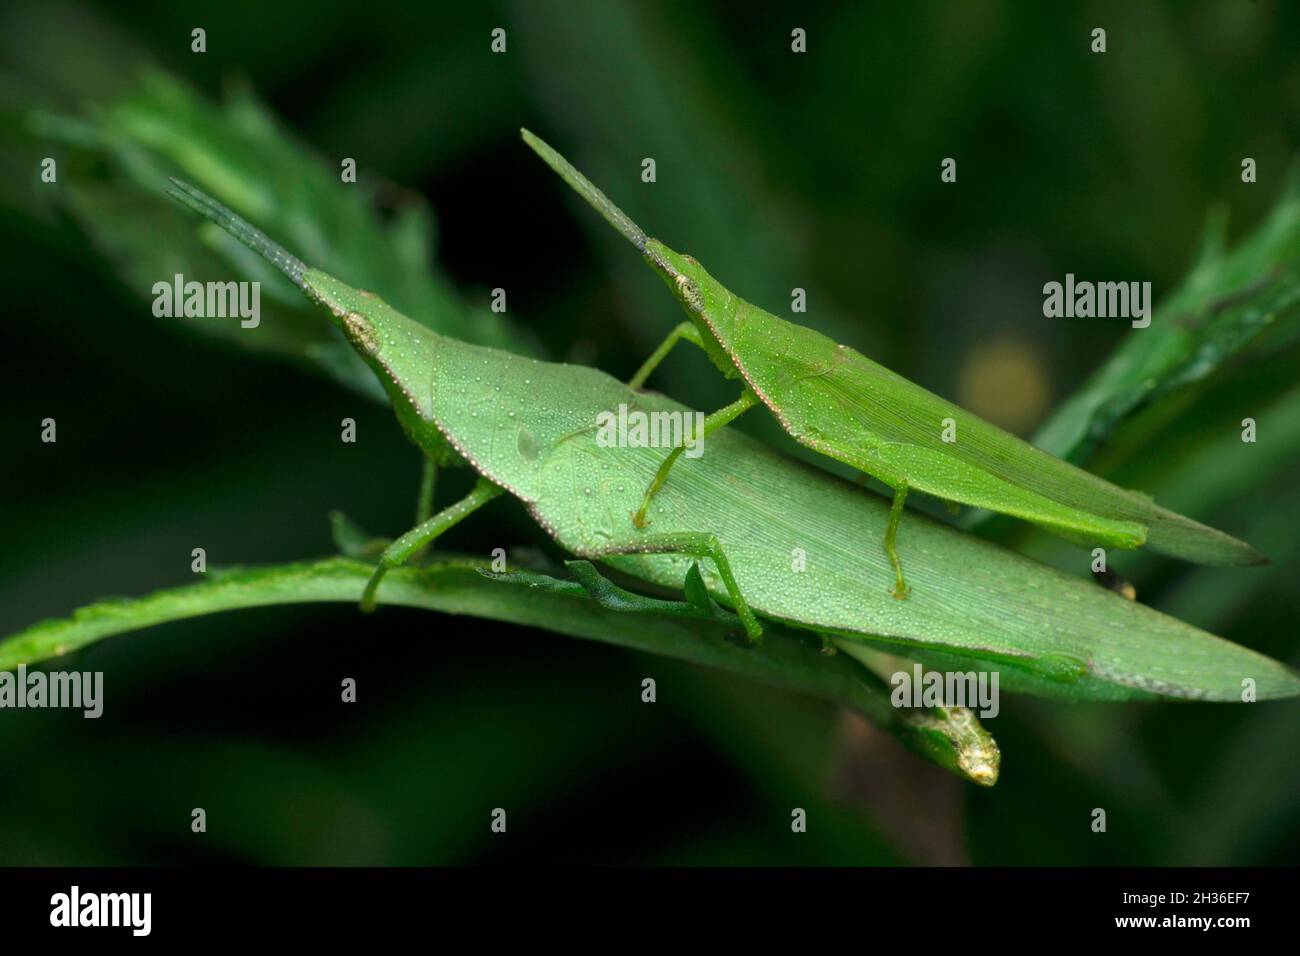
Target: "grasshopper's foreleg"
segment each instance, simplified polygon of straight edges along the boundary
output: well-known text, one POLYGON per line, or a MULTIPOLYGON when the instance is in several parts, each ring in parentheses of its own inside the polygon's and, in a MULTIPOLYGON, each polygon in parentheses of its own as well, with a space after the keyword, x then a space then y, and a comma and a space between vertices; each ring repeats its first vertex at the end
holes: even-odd
POLYGON ((628 382, 629 388, 641 388, 647 378, 669 353, 679 340, 687 340, 699 347, 704 348, 699 332, 692 322, 688 320, 681 323, 673 329, 663 342, 648 358, 628 382))
MULTIPOLYGON (((704 419, 700 435, 692 437, 698 442, 708 435, 732 421, 741 414, 758 403, 758 397, 747 387, 736 401, 716 411, 704 419)), ((661 465, 644 495, 642 503, 633 517, 633 524, 640 529, 647 524, 646 513, 652 499, 666 481, 671 468, 687 447, 684 442, 672 450, 661 465)))
POLYGON ((504 492, 502 488, 481 477, 471 492, 462 500, 427 519, 392 542, 381 554, 378 565, 364 589, 361 601, 361 611, 368 613, 374 610, 376 602, 376 590, 384 575, 391 569, 401 565, 433 542, 436 538, 482 506, 504 492))
POLYGON ((910 590, 905 581, 901 563, 896 547, 896 539, 898 527, 904 508, 904 504, 908 491, 908 486, 904 481, 895 490, 895 495, 891 509, 889 524, 885 536, 885 551, 891 562, 896 574, 896 584, 891 593, 898 599, 907 599, 910 590))
POLYGON ((715 534, 708 532, 670 532, 668 533, 647 535, 637 540, 636 544, 612 553, 636 554, 676 553, 698 558, 710 558, 716 567, 734 607, 735 612, 742 622, 751 645, 756 645, 761 641, 762 628, 740 590, 721 544, 715 534))

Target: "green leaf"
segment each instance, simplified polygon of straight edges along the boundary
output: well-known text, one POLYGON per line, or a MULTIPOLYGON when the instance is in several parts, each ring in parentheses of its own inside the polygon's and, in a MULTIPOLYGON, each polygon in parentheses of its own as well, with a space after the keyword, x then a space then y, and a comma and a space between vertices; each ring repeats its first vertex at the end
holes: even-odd
MULTIPOLYGON (((699 606, 643 597, 594 581, 594 568, 578 569, 587 583, 560 580, 536 573, 493 574, 474 559, 439 556, 425 566, 394 569, 385 579, 380 595, 383 603, 507 621, 715 667, 831 701, 855 709, 923 756, 979 784, 993 785, 1001 759, 995 742, 963 708, 919 712, 892 707, 885 683, 845 654, 826 655, 807 635, 772 626, 760 648, 739 648, 729 641, 730 622, 705 615, 699 606), (589 588, 605 595, 602 601, 590 596, 589 588)), ((59 657, 110 636, 164 623, 223 611, 270 605, 328 601, 357 603, 374 566, 346 557, 313 562, 212 572, 208 580, 135 599, 105 600, 76 611, 70 618, 43 621, 0 643, 0 671, 59 657)))
POLYGON ((1198 260, 1181 285, 1155 309, 1149 328, 1133 329, 1115 352, 1036 434, 1033 443, 1056 456, 1075 461, 1085 460, 1122 422, 1159 397, 1204 378, 1236 356, 1265 329, 1275 323, 1286 323, 1279 336, 1290 341, 1300 330, 1300 208, 1300 160, 1291 171, 1286 190, 1268 219, 1233 251, 1225 255, 1226 213, 1220 208, 1210 213, 1198 260))

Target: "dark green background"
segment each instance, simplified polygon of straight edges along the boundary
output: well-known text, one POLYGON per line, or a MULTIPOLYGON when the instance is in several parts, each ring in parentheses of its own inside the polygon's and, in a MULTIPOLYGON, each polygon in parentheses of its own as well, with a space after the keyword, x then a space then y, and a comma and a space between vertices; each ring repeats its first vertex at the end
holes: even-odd
MULTIPOLYGON (((410 524, 420 460, 385 411, 307 371, 211 344, 150 316, 145 291, 128 287, 35 181, 40 150, 22 119, 30 107, 80 114, 131 86, 134 66, 149 60, 217 99, 224 83, 243 77, 328 164, 353 155, 364 172, 424 193, 438 216, 437 268, 474 304, 505 287, 511 317, 536 334, 547 352, 626 376, 680 316, 658 279, 517 140, 520 125, 535 129, 592 176, 650 232, 698 258, 739 294, 784 314, 792 286, 808 289, 808 321, 925 385, 1027 434, 1116 346, 1123 322, 1042 318, 1041 284, 1064 277, 1151 281, 1158 298, 1184 275, 1210 204, 1227 201, 1236 237, 1259 222, 1277 196, 1300 129, 1300 9, 1282 2, 1046 3, 969 2, 798 4, 778 15, 745 3, 263 4, 9 5, 0 16, 3 92, 0 378, 4 383, 0 635, 107 595, 133 595, 191 580, 189 549, 202 544, 214 564, 282 562, 331 552, 326 512, 341 507, 368 528, 394 535, 410 524), (341 417, 359 420, 359 445, 338 442, 341 417), (507 28, 508 54, 489 54, 489 30, 507 28), (43 417, 58 419, 58 445, 38 442, 43 417), (208 53, 189 53, 191 27, 207 28, 208 53), (1108 29, 1108 53, 1088 52, 1092 27, 1108 29), (958 183, 940 184, 939 161, 957 157, 958 183), (790 29, 807 29, 809 53, 790 54, 790 29), (1240 183, 1241 157, 1258 160, 1259 183, 1240 183), (644 156, 656 158, 658 183, 638 181, 644 156)), ((989 793, 960 783, 822 705, 675 663, 489 622, 388 609, 366 619, 350 607, 324 606, 244 612, 157 628, 95 645, 62 666, 105 671, 107 714, 96 722, 65 712, 0 712, 0 863, 254 862, 259 863, 667 862, 678 863, 1294 863, 1300 846, 1300 715, 1295 704, 1080 706, 1014 698, 989 725, 1004 749, 1003 780, 989 793), (509 810, 509 834, 489 834, 489 811, 509 810), (359 703, 338 703, 341 678, 359 680, 359 703), (809 833, 790 833, 790 808, 809 809, 809 833), (658 679, 659 703, 639 702, 644 676, 658 679), (208 810, 209 833, 189 832, 194 806, 208 810), (1108 833, 1090 832, 1092 808, 1108 810, 1108 833)), ((1197 516, 1239 534, 1263 527, 1277 564, 1265 570, 1198 571, 1164 560, 1130 565, 1144 601, 1295 664, 1294 467, 1197 516)), ((470 548, 546 543, 506 502, 459 527, 445 543, 470 548)), ((687 349, 666 365, 657 386, 703 409, 721 405, 734 391, 687 349)), ((1193 436, 1237 384, 1259 378, 1246 367, 1187 402, 1178 419, 1193 436)))

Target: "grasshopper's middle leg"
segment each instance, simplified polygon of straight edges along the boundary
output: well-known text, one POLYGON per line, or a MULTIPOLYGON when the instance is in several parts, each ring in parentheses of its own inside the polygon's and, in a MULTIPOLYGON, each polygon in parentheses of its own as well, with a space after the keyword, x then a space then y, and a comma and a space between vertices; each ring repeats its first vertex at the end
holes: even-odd
POLYGON ((430 517, 389 544, 380 556, 379 563, 364 589, 361 601, 361 611, 368 613, 374 610, 376 603, 376 591, 382 578, 389 570, 406 562, 430 544, 441 534, 457 524, 480 507, 503 493, 502 488, 481 477, 471 492, 459 502, 430 517))
POLYGON ((437 466, 432 459, 426 457, 424 461, 420 488, 417 503, 416 525, 423 524, 431 515, 437 480, 437 466))
MULTIPOLYGON (((716 411, 705 418, 700 435, 691 437, 698 441, 732 421, 741 414, 758 403, 758 397, 747 387, 736 401, 716 411)), ((633 524, 640 529, 647 524, 646 513, 652 499, 665 482, 673 465, 685 450, 686 444, 675 446, 664 460, 644 495, 642 503, 633 517, 633 524)))
POLYGON ((907 599, 911 589, 906 585, 901 563, 896 547, 896 539, 898 527, 904 508, 904 504, 908 491, 908 485, 904 482, 896 487, 885 539, 885 551, 891 562, 896 573, 896 583, 891 593, 897 599, 907 599))
MULTIPOLYGON (((416 526, 422 525, 431 517, 437 479, 437 466, 432 459, 426 457, 424 461, 416 511, 416 526)), ((410 556, 412 560, 419 560, 427 550, 429 544, 425 544, 410 556)))

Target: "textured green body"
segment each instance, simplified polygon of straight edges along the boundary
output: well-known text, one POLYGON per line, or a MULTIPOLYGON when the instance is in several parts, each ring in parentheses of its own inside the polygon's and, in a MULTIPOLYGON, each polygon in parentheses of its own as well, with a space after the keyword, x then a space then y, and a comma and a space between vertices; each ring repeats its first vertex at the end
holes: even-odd
POLYGON ((731 293, 694 260, 649 239, 646 255, 660 272, 666 262, 676 274, 666 277, 677 292, 681 276, 693 283, 698 296, 682 303, 704 338, 718 347, 706 350, 723 371, 743 378, 794 439, 897 488, 901 484, 945 499, 1022 518, 1084 546, 1141 547, 1204 564, 1250 564, 1265 560, 1254 548, 1226 534, 1155 505, 1149 498, 1119 487, 1040 450, 818 332, 777 317, 731 293), (945 421, 950 421, 955 440, 944 441, 945 421))
MULTIPOLYGON (((307 290, 332 311, 386 387, 407 434, 431 455, 463 461, 520 500, 557 543, 573 554, 606 562, 638 578, 678 590, 693 559, 674 554, 635 554, 648 534, 676 531, 713 532, 728 555, 741 590, 756 612, 797 626, 854 638, 947 667, 997 665, 1005 687, 1075 697, 1130 698, 1134 689, 1157 695, 1239 701, 1243 677, 1255 679, 1260 698, 1297 694, 1300 683, 1284 666, 1110 592, 910 512, 899 543, 920 586, 907 602, 868 584, 888 571, 886 556, 863 544, 882 536, 890 515, 887 501, 814 468, 794 462, 729 428, 708 437, 701 457, 678 469, 653 504, 649 528, 637 530, 628 519, 663 457, 663 448, 601 447, 596 440, 596 416, 624 405, 646 411, 690 411, 665 397, 635 390, 597 370, 536 360, 440 337, 371 296, 315 271, 306 273, 307 290), (977 626, 958 634, 951 629, 954 610, 977 626)), ((721 602, 728 597, 710 563, 700 562, 706 584, 721 602)))

